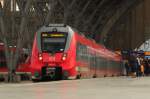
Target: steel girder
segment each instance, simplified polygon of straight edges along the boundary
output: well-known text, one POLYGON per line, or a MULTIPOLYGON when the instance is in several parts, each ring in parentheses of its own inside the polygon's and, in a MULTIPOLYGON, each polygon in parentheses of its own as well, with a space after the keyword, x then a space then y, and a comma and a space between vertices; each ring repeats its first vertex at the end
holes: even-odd
MULTIPOLYGON (((109 31, 126 11, 133 5, 140 0, 94 0, 90 0, 43 0, 32 0, 33 2, 30 9, 29 13, 26 15, 24 16, 28 17, 28 22, 29 20, 28 26, 32 26, 33 26, 33 30, 29 30, 31 31, 35 31, 39 26, 46 24, 48 24, 51 22, 58 23, 62 22, 70 25, 75 27, 76 28, 80 31, 88 32, 90 37, 94 38, 94 40, 97 36, 101 36, 101 41, 106 35, 109 31)), ((16 12, 15 13, 15 18, 18 18, 15 20, 21 20, 19 19, 23 16, 21 14, 24 8, 27 1, 28 0, 16 0, 17 5, 20 10, 16 12)), ((5 1, 4 6, 4 11, 7 12, 7 16, 11 13, 10 8, 10 1, 12 0, 3 0, 5 1)), ((29 28, 32 29, 31 27, 29 28)), ((97 41, 98 43, 98 38, 97 41)))
POLYGON ((125 0, 116 11, 106 22, 103 26, 104 27, 100 30, 101 32, 100 37, 102 43, 104 41, 102 41, 105 37, 106 38, 107 33, 110 31, 115 24, 125 12, 128 12, 126 11, 130 9, 128 8, 130 8, 135 4, 141 0, 125 0))

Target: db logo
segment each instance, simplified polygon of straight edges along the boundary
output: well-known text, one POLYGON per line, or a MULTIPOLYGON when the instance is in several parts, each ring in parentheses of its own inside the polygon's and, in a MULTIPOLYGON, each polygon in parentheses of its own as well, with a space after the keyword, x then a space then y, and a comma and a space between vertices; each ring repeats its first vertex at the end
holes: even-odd
POLYGON ((55 57, 50 57, 49 60, 51 61, 55 61, 55 57))

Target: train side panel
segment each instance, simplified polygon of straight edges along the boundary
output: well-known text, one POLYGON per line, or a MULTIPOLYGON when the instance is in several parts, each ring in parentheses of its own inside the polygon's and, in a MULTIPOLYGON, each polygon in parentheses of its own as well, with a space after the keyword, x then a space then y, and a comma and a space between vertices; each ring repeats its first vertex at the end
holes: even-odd
MULTIPOLYGON (((20 52, 19 59, 17 63, 17 68, 15 72, 19 77, 22 77, 20 78, 24 80, 26 79, 30 79, 31 73, 30 64, 30 60, 28 55, 26 54, 28 53, 25 53, 24 49, 21 49, 20 52)), ((4 43, 0 43, 0 79, 7 80, 9 79, 7 79, 8 77, 8 68, 6 58, 5 56, 5 52, 4 43)), ((9 47, 9 50, 14 52, 16 51, 16 47, 9 47)))
POLYGON ((121 61, 121 57, 113 52, 112 52, 101 46, 96 44, 96 43, 85 38, 84 36, 76 34, 77 40, 77 62, 76 67, 78 72, 78 76, 82 77, 83 78, 99 77, 110 76, 115 76, 120 75, 122 70, 121 61))

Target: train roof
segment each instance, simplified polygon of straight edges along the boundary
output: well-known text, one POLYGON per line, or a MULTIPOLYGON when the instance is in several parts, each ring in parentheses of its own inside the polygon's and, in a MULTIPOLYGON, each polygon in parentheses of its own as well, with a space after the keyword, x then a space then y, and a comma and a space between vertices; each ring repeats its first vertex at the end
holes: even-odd
POLYGON ((40 32, 44 32, 42 31, 46 32, 53 31, 55 32, 58 31, 67 32, 68 31, 68 27, 70 26, 63 24, 48 24, 50 25, 45 25, 40 28, 37 32, 37 33, 40 32))

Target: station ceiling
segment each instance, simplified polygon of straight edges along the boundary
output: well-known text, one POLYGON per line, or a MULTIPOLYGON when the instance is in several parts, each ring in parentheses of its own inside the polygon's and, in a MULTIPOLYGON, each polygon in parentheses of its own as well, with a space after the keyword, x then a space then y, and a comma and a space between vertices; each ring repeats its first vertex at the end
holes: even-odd
POLYGON ((13 31, 14 33, 18 31, 22 31, 21 28, 32 35, 40 26, 51 23, 64 23, 69 25, 77 29, 83 33, 88 37, 95 39, 96 41, 97 42, 105 44, 107 40, 107 35, 121 18, 126 15, 127 12, 133 8, 138 4, 144 0, 4 0, 3 4, 1 4, 1 16, 4 21, 5 19, 5 23, 4 27, 6 28, 7 32, 11 34, 13 39, 16 37, 15 35, 10 33, 13 31), (23 26, 25 27, 22 27, 18 24, 23 24, 27 24, 23 26), (9 19, 12 15, 14 19, 9 19), (22 18, 27 21, 23 22, 22 18), (26 6, 27 2, 30 5, 26 6), (25 12, 28 12, 24 14, 21 14, 25 12), (14 25, 15 23, 15 27, 11 27, 14 25))

